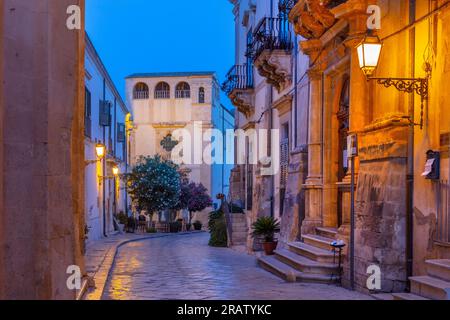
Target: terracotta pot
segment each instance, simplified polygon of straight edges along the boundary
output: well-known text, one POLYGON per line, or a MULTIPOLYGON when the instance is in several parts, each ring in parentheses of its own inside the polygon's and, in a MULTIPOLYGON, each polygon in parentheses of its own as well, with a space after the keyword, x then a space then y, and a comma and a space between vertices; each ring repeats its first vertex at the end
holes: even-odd
POLYGON ((278 243, 278 241, 274 241, 272 242, 263 242, 263 247, 266 255, 273 255, 278 243))

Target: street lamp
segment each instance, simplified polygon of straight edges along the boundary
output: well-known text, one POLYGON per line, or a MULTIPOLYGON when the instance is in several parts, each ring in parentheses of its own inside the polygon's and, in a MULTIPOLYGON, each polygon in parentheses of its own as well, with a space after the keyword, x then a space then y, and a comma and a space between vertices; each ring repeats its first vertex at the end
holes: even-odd
POLYGON ((373 35, 373 31, 370 29, 364 39, 357 45, 356 49, 358 54, 359 64, 362 71, 368 80, 376 80, 378 84, 388 87, 394 86, 397 90, 408 93, 417 93, 421 98, 421 119, 419 124, 412 123, 415 125, 419 125, 421 129, 423 128, 424 102, 428 100, 428 77, 430 70, 430 65, 425 63, 427 75, 427 78, 414 78, 372 77, 378 65, 381 52, 383 45, 382 41, 377 36, 373 35))
POLYGON ((105 156, 106 151, 106 147, 102 144, 97 144, 96 147, 96 153, 98 158, 101 159, 105 156))
POLYGON ((85 164, 87 165, 99 162, 103 159, 106 153, 106 147, 102 144, 97 144, 95 148, 97 159, 95 160, 85 160, 85 164))
POLYGON ((378 65, 380 54, 381 54, 382 44, 378 36, 374 36, 367 34, 363 41, 357 46, 357 50, 360 67, 365 75, 371 77, 378 65))
POLYGON ((112 172, 115 178, 116 177, 119 175, 119 168, 116 166, 115 165, 112 169, 112 172))

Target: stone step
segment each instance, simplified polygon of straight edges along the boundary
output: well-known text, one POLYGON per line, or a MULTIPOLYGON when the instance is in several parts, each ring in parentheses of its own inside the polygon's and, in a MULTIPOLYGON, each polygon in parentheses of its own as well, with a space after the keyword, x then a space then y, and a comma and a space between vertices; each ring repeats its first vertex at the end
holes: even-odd
POLYGON ((336 282, 338 280, 327 275, 311 274, 303 273, 287 265, 280 261, 274 256, 264 256, 258 259, 258 264, 263 268, 268 271, 289 282, 298 282, 319 283, 323 283, 327 284, 336 282))
POLYGON ((317 235, 328 238, 332 239, 336 239, 337 233, 338 232, 337 228, 323 227, 317 227, 316 230, 317 235))
POLYGON ((248 230, 248 228, 244 226, 241 226, 237 227, 233 226, 232 230, 235 232, 247 232, 248 230))
POLYGON ((232 235, 232 237, 233 239, 238 238, 247 238, 248 234, 246 231, 239 231, 237 232, 233 230, 232 235))
POLYGON ((302 236, 304 242, 307 244, 326 250, 330 250, 333 248, 329 245, 335 240, 333 239, 327 238, 322 236, 309 234, 307 234, 302 236))
POLYGON ((242 222, 246 223, 247 220, 245 215, 243 214, 235 214, 231 215, 231 220, 233 223, 236 222, 242 222))
POLYGON ((440 260, 427 260, 426 263, 427 272, 429 276, 435 277, 440 279, 446 281, 450 282, 450 260, 448 259, 442 259, 440 260))
POLYGON ((233 222, 232 225, 233 228, 247 228, 247 227, 246 223, 242 222, 243 223, 239 222, 240 223, 236 222, 233 222))
POLYGON ((282 262, 294 268, 295 269, 305 273, 312 274, 338 275, 339 275, 338 265, 333 264, 323 263, 312 260, 303 256, 297 254, 289 250, 285 249, 275 250, 275 257, 282 262))
POLYGON ((429 300, 429 299, 410 293, 393 293, 392 295, 395 301, 396 300, 412 300, 410 301, 417 300, 429 300))
POLYGON ((312 260, 319 262, 328 263, 332 264, 338 262, 338 254, 334 260, 334 255, 332 251, 326 250, 300 242, 293 242, 288 244, 289 250, 312 260))
POLYGON ((411 285, 411 293, 422 296, 430 299, 439 300, 450 300, 450 282, 444 281, 440 279, 428 276, 418 276, 414 277, 410 277, 411 285))
POLYGON ((370 296, 376 300, 382 300, 387 301, 394 300, 394 296, 392 294, 386 293, 379 293, 375 294, 371 294, 370 296))

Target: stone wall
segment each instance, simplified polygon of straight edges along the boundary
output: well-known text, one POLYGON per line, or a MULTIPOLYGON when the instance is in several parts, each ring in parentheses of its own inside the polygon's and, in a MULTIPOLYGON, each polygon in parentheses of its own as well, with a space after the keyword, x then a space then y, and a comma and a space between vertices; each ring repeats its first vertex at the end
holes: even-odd
POLYGON ((66 270, 69 265, 78 265, 84 270, 81 244, 84 231, 83 210, 84 152, 83 118, 84 106, 84 30, 69 30, 66 26, 68 5, 79 4, 84 11, 84 0, 48 0, 22 1, 6 0, 0 2, 0 59, 2 63, 0 71, 0 188, 2 196, 0 202, 0 299, 74 299, 76 292, 68 290, 66 285, 67 275, 66 270))
POLYGON ((302 146, 291 152, 286 191, 284 203, 284 213, 281 218, 280 247, 283 247, 286 243, 299 240, 300 236, 301 223, 305 215, 305 195, 302 186, 306 179, 307 173, 307 146, 302 146))
POLYGON ((357 289, 366 291, 367 269, 370 265, 380 266, 381 272, 382 286, 381 290, 385 292, 400 292, 404 290, 406 285, 406 199, 407 150, 406 143, 409 129, 405 126, 390 126, 390 120, 386 120, 382 125, 372 127, 360 136, 360 163, 355 204, 356 223, 355 230, 355 277, 357 289))

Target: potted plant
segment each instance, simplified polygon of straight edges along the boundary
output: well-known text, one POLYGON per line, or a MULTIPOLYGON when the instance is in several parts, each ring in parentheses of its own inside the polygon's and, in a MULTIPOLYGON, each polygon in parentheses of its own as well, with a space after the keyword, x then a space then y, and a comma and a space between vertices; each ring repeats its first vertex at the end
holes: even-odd
POLYGON ((266 255, 273 255, 278 243, 275 239, 275 233, 280 232, 280 225, 279 221, 271 217, 259 217, 257 221, 253 223, 252 228, 253 230, 252 235, 254 238, 258 238, 263 237, 263 247, 266 255))
POLYGON ((198 220, 196 220, 192 225, 194 226, 194 230, 198 231, 201 230, 202 230, 202 223, 198 220))
POLYGON ((191 225, 192 224, 188 223, 186 225, 186 230, 189 231, 191 230, 191 225))

